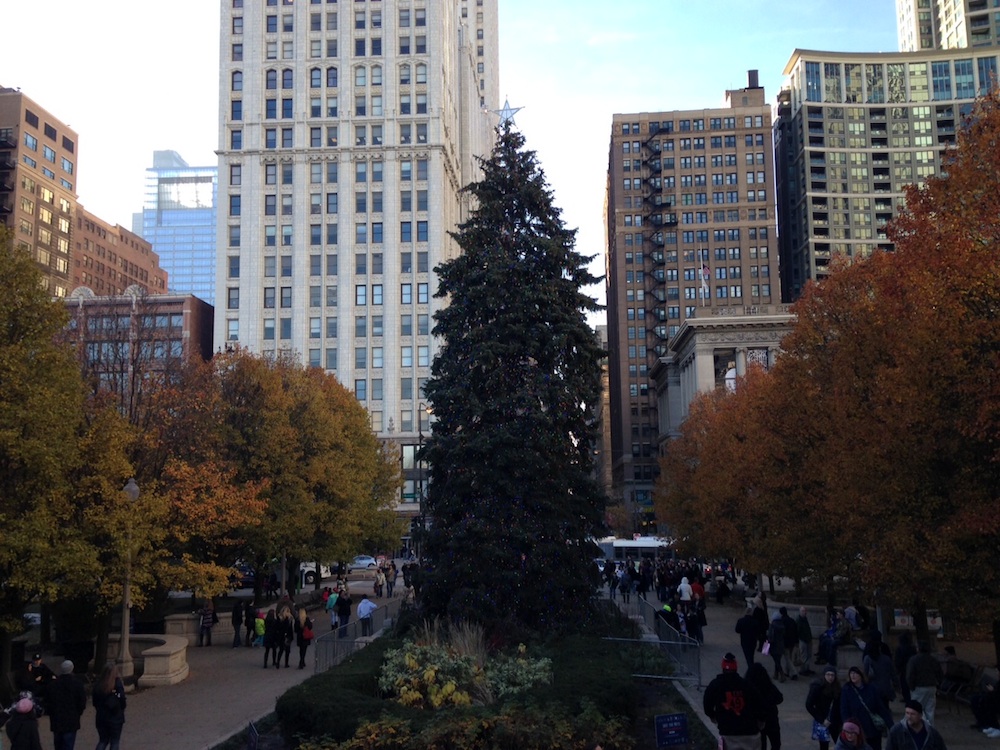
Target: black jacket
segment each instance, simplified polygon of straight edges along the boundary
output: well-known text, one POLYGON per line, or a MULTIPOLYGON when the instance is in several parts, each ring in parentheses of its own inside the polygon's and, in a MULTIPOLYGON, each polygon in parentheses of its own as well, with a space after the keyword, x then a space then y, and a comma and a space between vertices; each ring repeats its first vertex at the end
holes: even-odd
POLYGON ((56 678, 49 686, 46 708, 50 718, 50 728, 53 733, 74 732, 80 730, 80 718, 86 707, 86 694, 82 681, 71 674, 64 674, 56 678))
POLYGON ((123 724, 125 720, 124 713, 127 701, 123 683, 119 678, 116 682, 114 690, 109 693, 102 692, 99 688, 95 688, 92 695, 92 702, 96 711, 96 724, 123 724))
POLYGON ((735 629, 740 636, 741 644, 750 645, 756 645, 759 636, 758 623, 752 614, 747 614, 738 619, 735 629))
POLYGON ((33 711, 26 714, 12 712, 10 720, 6 723, 6 729, 10 742, 10 750, 42 750, 38 725, 38 720, 36 715, 33 711))
POLYGON ((742 676, 734 672, 723 672, 711 681, 704 692, 703 701, 704 712, 709 719, 716 722, 721 735, 745 736, 758 734, 765 718, 761 699, 758 693, 742 676))

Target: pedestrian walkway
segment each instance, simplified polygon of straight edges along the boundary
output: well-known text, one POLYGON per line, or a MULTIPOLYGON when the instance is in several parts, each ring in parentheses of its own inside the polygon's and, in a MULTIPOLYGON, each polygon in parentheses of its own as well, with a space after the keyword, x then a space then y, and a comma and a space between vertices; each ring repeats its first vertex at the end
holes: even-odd
MULTIPOLYGON (((707 685, 721 670, 722 657, 727 651, 737 655, 741 674, 747 670, 734 625, 744 610, 731 604, 721 606, 711 601, 706 612, 708 624, 703 631, 705 640, 701 653, 702 682, 707 685)), ((783 748, 815 748, 819 745, 811 739, 812 719, 805 709, 805 702, 812 677, 801 677, 777 685, 784 696, 784 702, 778 707, 783 748)), ((993 746, 1000 749, 1000 740, 987 739, 980 731, 969 728, 974 719, 969 708, 939 699, 936 712, 935 725, 942 734, 949 750, 979 750, 993 746)), ((679 682, 678 688, 707 726, 714 732, 716 727, 704 715, 702 708, 703 688, 679 682)), ((992 652, 992 644, 964 644, 957 644, 958 651, 969 659, 992 652)), ((895 720, 902 719, 902 702, 898 699, 890 705, 895 720)), ((773 670, 773 660, 758 653, 755 659, 768 666, 769 672, 773 670)))
MULTIPOLYGON (((136 691, 128 695, 122 746, 142 750, 208 750, 274 710, 277 699, 289 689, 314 675, 315 646, 308 649, 306 669, 297 669, 298 649, 293 643, 289 668, 264 668, 264 648, 232 648, 231 639, 223 637, 210 647, 190 647, 186 650, 190 673, 182 683, 136 691)), ((82 749, 93 748, 97 743, 94 710, 88 701, 75 746, 82 749)), ((54 750, 48 716, 39 719, 43 750, 54 750)), ((317 635, 322 636, 330 630, 328 618, 317 610, 311 613, 317 635)), ((62 657, 51 657, 49 665, 56 669, 62 657)), ((388 600, 375 600, 380 606, 388 600)))

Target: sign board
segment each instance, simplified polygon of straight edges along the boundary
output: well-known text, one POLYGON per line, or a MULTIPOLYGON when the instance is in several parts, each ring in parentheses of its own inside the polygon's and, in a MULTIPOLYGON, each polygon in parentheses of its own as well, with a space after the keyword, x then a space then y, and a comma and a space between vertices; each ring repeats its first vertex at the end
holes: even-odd
MULTIPOLYGON (((928 629, 931 635, 935 635, 939 638, 944 638, 943 621, 939 611, 935 610, 927 610, 927 621, 928 629)), ((906 610, 900 609, 894 609, 894 627, 898 629, 914 629, 913 617, 906 610)))
POLYGON ((657 748, 688 746, 690 741, 686 714, 682 713, 659 715, 654 718, 656 742, 657 748))

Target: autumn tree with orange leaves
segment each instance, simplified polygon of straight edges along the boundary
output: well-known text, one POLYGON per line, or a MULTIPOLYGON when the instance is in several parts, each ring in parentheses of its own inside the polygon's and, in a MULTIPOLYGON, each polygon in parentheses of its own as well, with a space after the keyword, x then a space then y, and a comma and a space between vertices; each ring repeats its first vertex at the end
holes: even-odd
POLYGON ((690 526, 717 550, 720 533, 744 534, 735 549, 768 569, 792 570, 819 578, 845 574, 884 604, 910 608, 920 628, 926 607, 938 608, 953 618, 989 620, 1000 604, 1000 514, 996 513, 1000 476, 1000 240, 1000 98, 995 91, 979 101, 944 160, 942 174, 906 191, 906 204, 889 229, 897 250, 851 264, 841 262, 827 280, 809 287, 793 309, 798 318, 775 368, 758 382, 751 376, 731 397, 709 394, 694 405, 680 439, 668 448, 659 491, 659 508, 678 530, 690 526), (764 538, 745 520, 752 517, 772 522, 764 538), (711 472, 737 474, 732 478, 709 478, 711 472), (696 527, 689 518, 708 519, 696 527))

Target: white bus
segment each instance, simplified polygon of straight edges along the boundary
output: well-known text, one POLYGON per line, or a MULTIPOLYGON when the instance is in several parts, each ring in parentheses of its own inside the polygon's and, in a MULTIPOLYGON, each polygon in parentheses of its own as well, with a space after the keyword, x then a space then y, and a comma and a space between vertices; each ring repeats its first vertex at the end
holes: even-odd
POLYGON ((649 536, 638 536, 631 538, 606 537, 596 541, 605 559, 617 561, 623 561, 629 557, 636 561, 646 558, 654 560, 658 557, 673 557, 672 546, 674 540, 665 538, 649 536))

